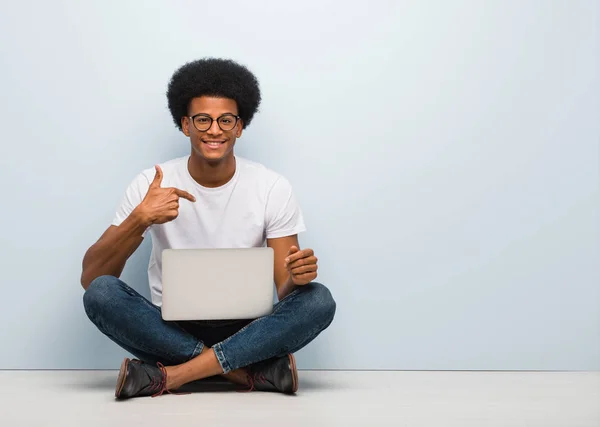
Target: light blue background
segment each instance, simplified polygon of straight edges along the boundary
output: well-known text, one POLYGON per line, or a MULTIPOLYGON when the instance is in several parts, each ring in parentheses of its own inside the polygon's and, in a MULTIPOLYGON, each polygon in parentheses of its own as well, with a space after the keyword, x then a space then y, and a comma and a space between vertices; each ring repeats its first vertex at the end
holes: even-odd
MULTIPOLYGON (((231 57, 249 66, 260 79, 264 99, 260 112, 239 142, 237 152, 281 172, 293 183, 310 231, 301 236, 301 244, 315 248, 320 260, 320 280, 330 287, 339 304, 335 324, 298 355, 300 367, 339 369, 536 369, 600 369, 599 142, 600 132, 599 7, 597 1, 246 1, 54 1, 2 2, 0 13, 0 120, 2 199, 0 368, 116 368, 125 353, 96 330, 84 314, 79 280, 82 256, 109 224, 127 184, 141 169, 189 152, 187 139, 174 128, 166 106, 165 91, 171 72, 187 61, 204 56, 231 57)), ((147 240, 128 264, 123 278, 147 296, 146 263, 150 252, 147 240)))

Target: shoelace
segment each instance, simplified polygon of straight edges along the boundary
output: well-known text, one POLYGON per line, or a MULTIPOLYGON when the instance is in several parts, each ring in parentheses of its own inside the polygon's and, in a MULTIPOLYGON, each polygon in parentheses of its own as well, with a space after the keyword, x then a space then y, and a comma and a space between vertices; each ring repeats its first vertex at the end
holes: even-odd
POLYGON ((149 391, 151 392, 155 391, 157 392, 151 396, 154 397, 161 396, 164 392, 171 393, 166 387, 166 378, 167 376, 166 369, 162 363, 158 362, 157 366, 161 371, 161 378, 157 382, 153 376, 151 378, 151 382, 149 386, 149 391))
POLYGON ((162 395, 166 392, 170 394, 176 395, 191 394, 188 392, 173 392, 167 389, 166 385, 167 379, 167 374, 165 366, 158 361, 157 366, 161 371, 161 377, 159 381, 156 381, 154 377, 151 377, 151 382, 148 387, 150 391, 158 390, 152 397, 154 398, 162 395))
POLYGON ((250 392, 254 390, 255 390, 255 383, 262 384, 268 383, 267 382, 267 380, 265 376, 261 373, 260 374, 256 373, 254 375, 246 374, 246 379, 249 384, 249 389, 239 390, 237 391, 240 392, 250 392))

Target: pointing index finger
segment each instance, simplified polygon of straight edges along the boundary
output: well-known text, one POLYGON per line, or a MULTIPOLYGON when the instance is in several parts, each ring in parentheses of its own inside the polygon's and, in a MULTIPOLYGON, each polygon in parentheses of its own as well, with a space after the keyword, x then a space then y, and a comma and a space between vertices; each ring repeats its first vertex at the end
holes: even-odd
POLYGON ((178 197, 184 198, 192 202, 194 202, 197 200, 196 199, 193 195, 186 191, 182 190, 178 188, 174 188, 174 190, 178 197))

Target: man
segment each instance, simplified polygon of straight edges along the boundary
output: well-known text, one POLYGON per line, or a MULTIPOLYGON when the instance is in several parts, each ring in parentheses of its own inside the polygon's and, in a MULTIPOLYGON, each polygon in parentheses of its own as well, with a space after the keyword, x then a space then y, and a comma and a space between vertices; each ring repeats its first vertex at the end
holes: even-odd
POLYGON ((232 61, 212 58, 194 61, 183 66, 173 74, 167 90, 168 105, 175 124, 190 139, 192 153, 141 172, 130 184, 112 223, 84 255, 81 283, 85 290, 83 300, 86 313, 99 330, 138 359, 124 359, 117 381, 115 396, 120 399, 139 396, 157 395, 177 389, 188 382, 220 374, 233 382, 258 390, 294 393, 299 385, 293 353, 304 347, 333 321, 336 305, 328 289, 315 281, 317 274, 317 259, 312 249, 300 249, 297 234, 305 230, 302 214, 288 181, 282 176, 259 164, 233 154, 236 140, 250 123, 261 101, 258 81, 247 68, 232 61), (274 250, 274 276, 279 302, 274 306, 272 314, 255 320, 228 321, 165 322, 161 316, 161 252, 167 248, 214 248, 257 247, 265 244, 274 250), (140 245, 147 233, 152 235, 152 250, 148 271, 152 304, 119 279, 127 260, 140 245))

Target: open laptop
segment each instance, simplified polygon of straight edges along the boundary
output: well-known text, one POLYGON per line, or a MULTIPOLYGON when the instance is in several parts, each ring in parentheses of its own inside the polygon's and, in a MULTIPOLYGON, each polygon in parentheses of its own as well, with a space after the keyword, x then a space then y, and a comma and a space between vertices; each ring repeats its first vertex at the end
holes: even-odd
POLYGON ((254 319, 271 313, 273 308, 274 290, 274 254, 272 248, 262 247, 257 248, 207 249, 165 249, 162 254, 162 318, 167 321, 205 320, 254 319))

